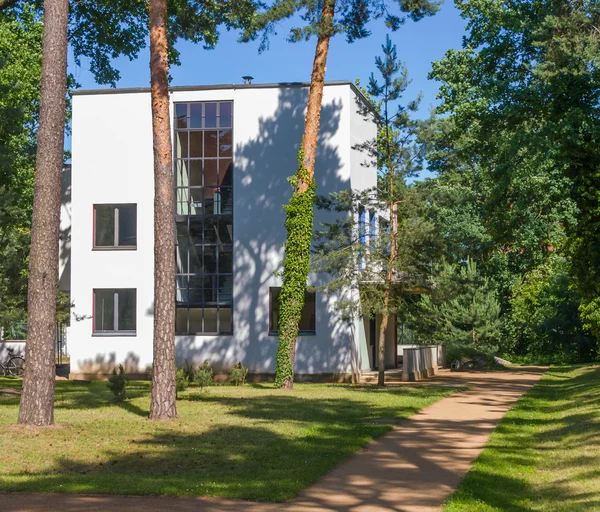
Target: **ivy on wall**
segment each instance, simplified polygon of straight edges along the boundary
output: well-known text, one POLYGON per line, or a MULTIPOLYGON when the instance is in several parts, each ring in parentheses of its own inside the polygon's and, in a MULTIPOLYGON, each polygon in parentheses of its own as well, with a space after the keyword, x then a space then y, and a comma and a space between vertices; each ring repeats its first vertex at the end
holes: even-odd
POLYGON ((288 179, 294 191, 288 204, 284 206, 286 214, 285 226, 288 234, 283 265, 283 281, 279 301, 279 329, 278 349, 276 359, 276 373, 275 386, 279 388, 289 388, 293 386, 295 346, 299 330, 299 324, 304 304, 305 291, 309 271, 310 249, 313 229, 314 205, 316 194, 316 184, 313 176, 304 165, 304 155, 301 149, 298 155, 298 173, 288 179))

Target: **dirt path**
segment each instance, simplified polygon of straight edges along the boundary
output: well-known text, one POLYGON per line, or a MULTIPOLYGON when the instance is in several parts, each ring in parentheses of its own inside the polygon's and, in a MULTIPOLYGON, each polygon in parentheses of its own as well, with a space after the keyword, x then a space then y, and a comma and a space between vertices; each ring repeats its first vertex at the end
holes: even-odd
POLYGON ((366 447, 322 477, 293 500, 284 504, 265 504, 202 498, 94 496, 20 493, 0 495, 1 509, 11 511, 43 512, 58 510, 65 512, 93 512, 111 509, 127 512, 139 511, 154 512, 167 510, 171 512, 205 511, 228 512, 243 510, 250 512, 273 512, 285 510, 289 512, 318 511, 376 512, 383 511, 408 512, 427 512, 440 510, 442 503, 453 491, 467 472, 499 421, 521 395, 538 381, 545 369, 531 367, 496 373, 443 373, 428 384, 473 386, 471 390, 448 397, 430 406, 397 426, 390 432, 366 447))

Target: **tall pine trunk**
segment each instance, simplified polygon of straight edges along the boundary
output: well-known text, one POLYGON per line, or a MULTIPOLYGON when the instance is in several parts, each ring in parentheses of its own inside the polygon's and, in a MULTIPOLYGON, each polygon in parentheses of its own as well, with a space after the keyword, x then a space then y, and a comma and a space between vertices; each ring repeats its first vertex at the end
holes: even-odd
POLYGON ((20 424, 41 426, 54 424, 54 419, 56 312, 56 297, 58 270, 62 171, 64 160, 65 101, 67 81, 67 50, 68 0, 44 0, 44 20, 40 112, 37 146, 28 288, 28 327, 26 351, 27 361, 25 369, 18 421, 20 424))
POLYGON ((304 303, 304 297, 309 270, 310 250, 314 218, 314 203, 316 186, 314 176, 315 163, 326 66, 330 40, 333 33, 333 23, 335 0, 325 0, 322 11, 311 79, 302 145, 298 160, 298 170, 293 182, 295 190, 286 208, 286 223, 287 237, 284 262, 283 281, 280 296, 279 339, 277 355, 275 386, 281 388, 293 388, 296 341, 304 303))
POLYGON ((170 132, 167 41, 167 0, 151 0, 149 4, 151 91, 154 163, 155 198, 154 203, 154 323, 152 388, 149 418, 153 420, 169 420, 177 417, 176 405, 175 352, 174 336, 175 332, 175 272, 174 198, 172 178, 172 150, 170 132))
MULTIPOLYGON (((392 225, 390 241, 390 254, 388 258, 386 276, 385 275, 384 305, 378 343, 378 386, 385 386, 385 336, 388 330, 390 319, 390 313, 392 297, 392 290, 394 275, 393 270, 396 264, 398 228, 397 219, 397 206, 395 202, 390 203, 390 221, 392 225)), ((393 199, 393 173, 390 177, 389 189, 391 198, 393 199)))

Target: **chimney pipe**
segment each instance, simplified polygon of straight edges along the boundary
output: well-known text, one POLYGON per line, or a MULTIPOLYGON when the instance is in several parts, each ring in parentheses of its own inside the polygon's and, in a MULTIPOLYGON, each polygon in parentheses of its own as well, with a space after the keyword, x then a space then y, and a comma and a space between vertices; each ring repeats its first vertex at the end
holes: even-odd
POLYGON ((246 76, 242 76, 242 78, 244 82, 244 84, 251 84, 254 77, 247 75, 246 76))

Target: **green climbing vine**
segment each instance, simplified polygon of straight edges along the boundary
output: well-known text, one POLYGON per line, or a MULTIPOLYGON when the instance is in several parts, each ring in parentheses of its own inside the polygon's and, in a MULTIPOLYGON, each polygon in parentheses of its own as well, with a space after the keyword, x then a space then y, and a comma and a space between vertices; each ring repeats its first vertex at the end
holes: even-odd
POLYGON ((276 373, 275 386, 279 388, 284 387, 292 387, 294 375, 295 343, 299 330, 299 324, 304 304, 305 292, 309 270, 311 240, 312 240, 316 186, 314 177, 304 166, 304 155, 301 149, 298 156, 298 173, 288 179, 294 191, 288 204, 284 206, 286 214, 285 226, 287 231, 287 237, 283 267, 283 280, 281 292, 279 298, 279 332, 278 349, 276 359, 276 373), (298 186, 301 182, 307 185, 306 191, 299 191, 298 186))

